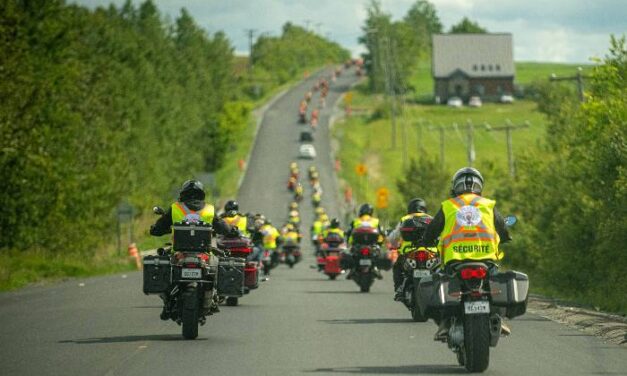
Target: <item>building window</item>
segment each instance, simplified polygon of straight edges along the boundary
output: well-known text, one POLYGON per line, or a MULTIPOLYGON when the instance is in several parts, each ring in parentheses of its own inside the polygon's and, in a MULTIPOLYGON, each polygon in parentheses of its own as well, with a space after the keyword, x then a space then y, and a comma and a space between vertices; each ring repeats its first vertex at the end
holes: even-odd
POLYGON ((485 71, 485 65, 482 64, 481 67, 481 71, 485 71))
POLYGON ((478 69, 478 67, 475 63, 473 66, 473 71, 477 71, 478 69))
POLYGON ((497 63, 495 69, 496 67, 496 71, 500 71, 500 65, 498 64, 497 63))
POLYGON ((489 71, 492 71, 493 70, 493 66, 491 63, 488 67, 489 71))

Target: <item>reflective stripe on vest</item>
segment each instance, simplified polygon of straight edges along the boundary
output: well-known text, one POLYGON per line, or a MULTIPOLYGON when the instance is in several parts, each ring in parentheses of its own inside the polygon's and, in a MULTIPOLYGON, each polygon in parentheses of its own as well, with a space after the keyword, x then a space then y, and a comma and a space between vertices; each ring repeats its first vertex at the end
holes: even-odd
POLYGON ((377 229, 379 224, 379 219, 368 215, 365 215, 355 219, 353 222, 353 227, 354 229, 362 227, 371 227, 377 229))
POLYGON ((504 255, 498 251, 499 238, 494 226, 494 211, 495 201, 487 199, 472 193, 467 193, 442 202, 442 209, 445 219, 445 225, 440 237, 438 248, 441 254, 443 264, 453 261, 470 260, 500 260, 504 255))
POLYGON ((191 222, 195 222, 202 221, 206 223, 211 224, 213 220, 214 216, 214 208, 211 204, 206 204, 201 210, 197 212, 190 209, 183 203, 179 202, 174 202, 171 207, 172 217, 172 223, 178 223, 186 220, 191 222))

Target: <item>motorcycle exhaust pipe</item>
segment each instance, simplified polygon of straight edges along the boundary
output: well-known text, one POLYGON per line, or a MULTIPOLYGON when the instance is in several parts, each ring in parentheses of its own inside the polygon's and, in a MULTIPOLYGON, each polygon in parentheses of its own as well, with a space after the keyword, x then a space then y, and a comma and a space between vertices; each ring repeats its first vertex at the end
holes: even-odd
POLYGON ((501 332, 501 317, 497 314, 495 314, 490 317, 490 347, 496 347, 497 344, 499 340, 501 332))

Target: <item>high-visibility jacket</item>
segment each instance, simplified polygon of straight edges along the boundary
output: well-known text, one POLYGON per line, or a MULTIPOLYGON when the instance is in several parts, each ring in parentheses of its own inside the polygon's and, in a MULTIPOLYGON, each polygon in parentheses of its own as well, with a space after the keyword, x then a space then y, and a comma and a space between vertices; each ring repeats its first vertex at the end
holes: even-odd
MULTIPOLYGON (((379 219, 375 217, 368 215, 363 215, 353 220, 352 227, 353 230, 360 228, 373 228, 378 231, 379 225, 379 219)), ((383 241, 383 235, 379 233, 379 242, 383 241)), ((352 244, 353 236, 351 231, 351 235, 348 242, 352 244)))
POLYGON ((222 218, 228 225, 233 226, 238 228, 241 233, 245 236, 249 236, 249 234, 247 228, 247 218, 248 217, 237 214, 234 216, 226 216, 222 218))
POLYGON ((442 202, 442 209, 445 219, 444 229, 441 233, 438 248, 440 252, 443 266, 452 261, 473 260, 500 260, 504 255, 498 251, 499 239, 494 222, 494 211, 495 201, 480 196, 472 193, 467 193, 442 202))
POLYGON ((312 229, 312 235, 318 236, 322 233, 323 229, 323 222, 319 220, 317 220, 313 222, 312 229))
POLYGON ((283 234, 284 245, 287 246, 296 246, 299 244, 300 240, 300 235, 298 232, 294 231, 288 231, 283 234))
MULTIPOLYGON (((412 242, 407 241, 403 240, 398 250, 399 255, 405 254, 413 249, 412 244, 412 242)), ((420 212, 416 212, 418 213, 411 213, 404 216, 400 219, 400 220, 401 225, 404 221, 413 217, 427 217, 432 218, 428 214, 420 212)), ((424 249, 431 251, 432 252, 437 252, 437 249, 434 247, 428 247, 424 249)))
POLYGON ((174 202, 171 207, 172 217, 172 223, 177 223, 186 220, 190 222, 195 222, 202 221, 206 223, 211 224, 213 221, 215 211, 213 206, 209 204, 205 204, 205 205, 200 211, 196 211, 189 209, 184 203, 178 202, 174 202))
POLYGON ((280 235, 279 231, 275 227, 271 225, 265 224, 259 229, 262 234, 263 238, 263 244, 264 248, 268 249, 273 250, 277 248, 277 239, 280 235))

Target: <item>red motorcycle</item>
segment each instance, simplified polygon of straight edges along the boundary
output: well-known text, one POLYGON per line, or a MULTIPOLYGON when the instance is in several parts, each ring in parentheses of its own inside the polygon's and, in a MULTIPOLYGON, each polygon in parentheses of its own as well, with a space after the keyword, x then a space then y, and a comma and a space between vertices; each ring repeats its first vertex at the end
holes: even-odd
POLYGON ((318 258, 318 264, 322 266, 322 270, 331 280, 335 280, 337 276, 342 273, 341 260, 341 256, 346 248, 343 238, 337 234, 330 234, 322 241, 320 254, 318 258))

